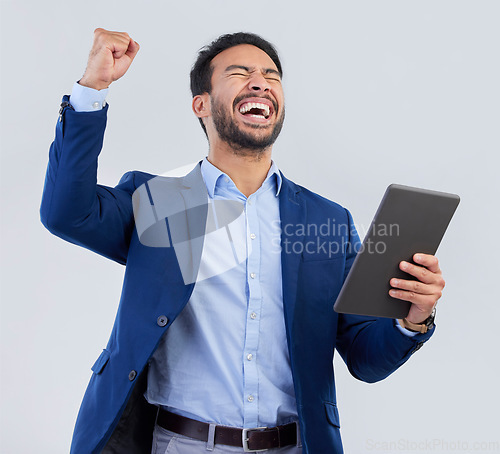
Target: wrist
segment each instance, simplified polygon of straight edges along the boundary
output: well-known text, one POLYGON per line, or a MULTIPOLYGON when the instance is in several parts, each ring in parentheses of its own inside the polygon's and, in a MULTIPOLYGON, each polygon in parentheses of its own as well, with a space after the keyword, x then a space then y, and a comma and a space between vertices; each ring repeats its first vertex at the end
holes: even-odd
POLYGON ((107 89, 111 83, 107 83, 102 81, 96 81, 89 78, 84 75, 77 83, 88 88, 99 90, 107 89))
POLYGON ((434 327, 435 313, 435 308, 430 315, 425 320, 420 323, 415 323, 411 322, 406 318, 402 319, 398 319, 398 323, 404 328, 410 331, 419 333, 424 334, 430 330, 434 327))

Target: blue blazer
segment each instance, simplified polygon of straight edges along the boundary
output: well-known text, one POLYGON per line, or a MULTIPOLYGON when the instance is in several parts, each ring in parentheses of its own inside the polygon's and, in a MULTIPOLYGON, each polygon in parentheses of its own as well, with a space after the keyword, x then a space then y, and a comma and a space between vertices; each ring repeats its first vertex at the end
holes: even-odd
MULTIPOLYGON (((141 244, 135 227, 132 200, 134 191, 155 176, 141 172, 127 172, 115 188, 97 185, 97 161, 103 142, 108 106, 99 112, 76 112, 67 106, 62 108, 51 147, 41 207, 41 222, 54 234, 72 243, 85 247, 126 266, 122 295, 110 340, 92 367, 92 375, 77 418, 71 449, 73 454, 104 453, 147 454, 151 453, 152 433, 156 412, 143 398, 149 361, 164 334, 188 302, 195 284, 184 284, 173 247, 149 247, 141 244)), ((304 454, 342 453, 339 415, 336 402, 333 362, 334 349, 339 352, 353 376, 366 382, 377 382, 398 369, 434 332, 408 337, 401 333, 391 319, 339 314, 333 311, 333 304, 354 259, 354 250, 359 241, 349 211, 283 177, 279 199, 281 224, 296 226, 320 225, 334 218, 336 226, 321 239, 343 246, 331 254, 327 251, 310 254, 307 248, 296 247, 289 251, 282 250, 282 272, 284 316, 304 454)), ((304 233, 290 227, 283 239, 297 245, 318 241, 313 230, 304 233)), ((201 174, 195 170, 185 177, 171 181, 182 190, 200 183, 201 174)))

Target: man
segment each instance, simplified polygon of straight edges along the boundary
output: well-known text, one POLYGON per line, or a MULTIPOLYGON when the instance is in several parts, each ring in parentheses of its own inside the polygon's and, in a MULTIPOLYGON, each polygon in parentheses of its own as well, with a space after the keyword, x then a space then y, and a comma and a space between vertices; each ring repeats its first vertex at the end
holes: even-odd
POLYGON ((444 284, 436 257, 416 253, 413 264, 402 262, 399 266, 418 281, 392 280, 391 296, 413 303, 407 317, 402 321, 337 314, 331 308, 354 259, 359 241, 349 211, 287 180, 271 159, 272 147, 283 125, 284 111, 281 64, 273 46, 256 35, 241 33, 223 36, 201 51, 191 73, 192 106, 209 140, 209 155, 184 178, 165 178, 129 171, 115 188, 96 185, 97 158, 101 150, 108 106, 104 102, 107 87, 126 73, 140 46, 126 34, 97 29, 86 72, 69 97, 64 98, 51 151, 41 209, 42 223, 56 235, 127 265, 119 310, 108 345, 92 368, 93 372, 76 424, 71 453, 226 452, 265 450, 269 452, 318 454, 342 452, 332 361, 335 347, 355 377, 368 382, 380 381, 399 367, 434 333, 433 310, 444 284), (297 230, 297 226, 319 226, 327 220, 337 226, 320 239, 342 246, 334 253, 280 245, 302 246, 320 235, 315 229, 297 230), (236 261, 228 266, 222 244, 228 244, 236 261))

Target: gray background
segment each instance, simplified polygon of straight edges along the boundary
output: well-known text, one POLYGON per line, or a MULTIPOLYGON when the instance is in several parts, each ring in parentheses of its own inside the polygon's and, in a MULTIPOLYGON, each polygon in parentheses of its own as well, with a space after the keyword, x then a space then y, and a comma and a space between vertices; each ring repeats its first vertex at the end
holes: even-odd
POLYGON ((335 359, 343 438, 347 453, 388 452, 457 452, 468 443, 469 452, 492 452, 485 443, 498 440, 498 324, 500 319, 497 256, 499 135, 499 1, 422 0, 418 1, 207 1, 165 2, 95 1, 1 2, 1 173, 1 260, 1 453, 67 453, 77 411, 90 375, 90 367, 106 343, 116 311, 124 268, 52 236, 40 225, 38 211, 49 147, 61 97, 83 73, 96 26, 128 32, 142 47, 129 73, 111 88, 108 128, 99 170, 99 182, 113 186, 126 170, 138 169, 157 174, 203 158, 207 151, 206 141, 190 107, 188 72, 198 49, 223 32, 255 31, 276 44, 282 56, 287 110, 285 128, 275 147, 274 158, 287 177, 348 207, 361 229, 369 224, 387 185, 394 182, 459 193, 463 200, 438 252, 448 286, 438 308, 438 329, 432 340, 399 371, 381 383, 368 386, 350 377, 341 361, 335 359))

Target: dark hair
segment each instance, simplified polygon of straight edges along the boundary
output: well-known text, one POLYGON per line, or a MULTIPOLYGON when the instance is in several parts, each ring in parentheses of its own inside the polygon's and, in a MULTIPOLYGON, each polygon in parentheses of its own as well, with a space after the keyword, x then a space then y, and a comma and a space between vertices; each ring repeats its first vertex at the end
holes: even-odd
MULTIPOLYGON (((283 74, 280 60, 276 49, 271 43, 256 34, 243 32, 238 32, 231 34, 224 34, 200 50, 190 73, 190 84, 192 95, 193 96, 211 92, 211 79, 213 72, 213 67, 211 63, 214 57, 225 50, 232 47, 243 44, 248 44, 259 48, 267 54, 275 64, 281 77, 283 74)), ((200 123, 206 135, 206 129, 201 118, 199 118, 200 123)))

